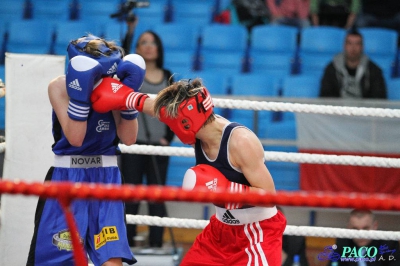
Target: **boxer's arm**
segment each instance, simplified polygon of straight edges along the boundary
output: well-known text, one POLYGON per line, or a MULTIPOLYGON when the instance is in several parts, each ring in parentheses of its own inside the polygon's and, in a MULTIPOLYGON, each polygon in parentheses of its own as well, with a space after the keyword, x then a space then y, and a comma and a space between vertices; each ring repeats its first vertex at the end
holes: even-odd
POLYGON ((67 93, 66 86, 66 82, 65 75, 56 78, 51 81, 48 87, 48 91, 50 102, 56 114, 61 125, 63 131, 70 144, 78 147, 82 145, 85 135, 86 135, 87 123, 86 121, 80 121, 72 120, 69 116, 67 112, 69 104, 69 97, 67 93))
POLYGON ((148 96, 150 97, 145 100, 142 112, 154 117, 155 116, 154 109, 154 100, 155 100, 154 96, 148 96))
POLYGON ((120 114, 120 111, 116 110, 114 111, 113 112, 112 110, 117 129, 117 134, 122 143, 129 146, 135 143, 137 138, 138 128, 138 124, 137 119, 131 120, 127 120, 122 118, 120 114))
POLYGON ((254 133, 245 128, 238 128, 233 131, 231 140, 229 143, 229 156, 232 164, 240 169, 247 179, 251 186, 250 191, 262 190, 272 193, 276 192, 273 180, 271 175, 265 164, 264 150, 262 144, 254 133))

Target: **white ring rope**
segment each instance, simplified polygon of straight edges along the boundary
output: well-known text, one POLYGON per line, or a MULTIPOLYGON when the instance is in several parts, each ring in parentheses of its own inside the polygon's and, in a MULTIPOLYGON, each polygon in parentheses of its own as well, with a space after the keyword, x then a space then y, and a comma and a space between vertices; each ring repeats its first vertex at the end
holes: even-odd
MULTIPOLYGON (((300 163, 325 164, 349 165, 358 166, 370 166, 386 168, 400 168, 400 159, 379 157, 365 156, 339 155, 325 155, 317 154, 299 153, 277 152, 267 152, 265 154, 265 160, 270 161, 300 163)), ((166 147, 147 145, 141 145, 137 144, 129 146, 120 143, 119 147, 122 153, 150 155, 177 156, 190 157, 194 157, 194 151, 192 148, 178 147, 166 147)), ((5 142, 0 144, 0 153, 4 153, 5 149, 5 142)))
MULTIPOLYGON (((324 227, 304 226, 297 226, 287 225, 284 234, 286 235, 307 236, 333 238, 358 238, 369 239, 392 240, 400 241, 400 232, 392 231, 366 230, 360 230, 324 227)), ((128 225, 129 224, 148 225, 153 226, 172 227, 183 228, 202 229, 209 224, 209 220, 184 219, 178 218, 159 217, 143 215, 126 215, 128 225)))
MULTIPOLYGON (((286 103, 259 101, 241 100, 214 98, 213 100, 216 107, 235 109, 261 110, 284 111, 326 114, 357 116, 370 116, 383 117, 400 118, 400 110, 396 109, 336 106, 326 105, 318 105, 294 103, 286 103)), ((265 152, 265 159, 268 161, 273 161, 299 163, 326 164, 348 165, 359 166, 371 166, 387 168, 400 168, 400 159, 366 156, 336 155, 328 155, 301 153, 275 152, 265 152)), ((119 145, 122 153, 149 154, 171 156, 179 156, 194 157, 194 152, 192 148, 169 147, 165 147, 135 144, 131 146, 119 145)), ((0 143, 0 153, 5 152, 5 143, 0 143)), ((148 94, 154 97, 154 94, 148 94)))
MULTIPOLYGON (((312 113, 330 115, 360 116, 367 117, 379 117, 400 118, 400 109, 379 108, 365 107, 353 107, 343 106, 323 105, 311 104, 293 103, 247 100, 233 99, 213 98, 214 107, 233 109, 255 110, 259 111, 263 110, 268 111, 283 111, 299 113, 312 113)), ((157 96, 154 94, 149 94, 149 96, 153 97, 157 96)))
POLYGON ((230 99, 213 98, 214 106, 222 108, 256 110, 281 111, 286 111, 300 113, 312 113, 330 115, 336 115, 372 117, 379 117, 400 118, 400 110, 398 109, 379 108, 361 107, 334 106, 330 105, 303 104, 299 103, 268 102, 264 101, 239 100, 230 99))
MULTIPOLYGON (((264 152, 266 161, 275 161, 284 162, 301 163, 324 164, 350 165, 357 166, 372 166, 386 168, 400 168, 400 159, 366 156, 338 155, 327 155, 303 153, 273 152, 264 152)), ((137 144, 129 146, 121 144, 119 146, 122 153, 128 153, 150 155, 179 156, 190 157, 194 157, 194 152, 193 148, 177 147, 166 147, 147 145, 139 145, 137 144)))

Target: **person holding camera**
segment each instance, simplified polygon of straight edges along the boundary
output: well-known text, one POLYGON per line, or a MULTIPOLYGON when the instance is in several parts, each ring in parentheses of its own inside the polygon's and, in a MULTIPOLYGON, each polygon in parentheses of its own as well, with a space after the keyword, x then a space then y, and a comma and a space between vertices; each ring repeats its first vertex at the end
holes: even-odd
MULTIPOLYGON (((167 87, 172 80, 172 75, 170 71, 163 68, 164 54, 162 42, 159 36, 155 33, 151 31, 146 31, 140 35, 136 44, 136 53, 142 56, 146 63, 146 72, 144 81, 140 91, 144 93, 156 94, 164 88, 167 87)), ((167 176, 167 172, 169 161, 169 156, 163 156, 132 154, 122 154, 120 163, 121 171, 126 183, 138 185, 144 183, 144 176, 148 185, 165 185, 167 176)), ((137 144, 161 146, 169 146, 175 134, 163 123, 152 117, 143 113, 138 116, 139 128, 137 140, 137 144)), ((150 247, 162 247, 163 241, 164 228, 157 226, 150 226, 149 232, 148 243, 150 247)), ((148 209, 149 215, 154 216, 163 217, 167 216, 166 207, 164 203, 154 203, 148 202, 148 209)), ((138 19, 127 21, 128 25, 128 31, 123 46, 126 51, 129 51, 130 45, 138 19)), ((128 224, 127 229, 128 240, 131 247, 135 246, 136 225, 128 224)), ((126 214, 138 214, 139 208, 139 202, 126 203, 126 214)))

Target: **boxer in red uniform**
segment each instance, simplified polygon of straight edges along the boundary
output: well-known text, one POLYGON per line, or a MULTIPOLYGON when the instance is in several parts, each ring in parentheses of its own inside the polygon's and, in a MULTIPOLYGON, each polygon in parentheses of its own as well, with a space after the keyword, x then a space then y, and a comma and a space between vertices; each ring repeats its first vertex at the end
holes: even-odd
MULTIPOLYGON (((92 95, 93 109, 99 108, 103 111, 113 108, 127 109, 134 108, 141 112, 156 116, 170 127, 183 143, 191 145, 195 148, 196 165, 186 172, 183 183, 183 188, 190 189, 205 187, 211 190, 226 189, 238 193, 245 191, 263 191, 274 194, 275 188, 273 180, 265 164, 264 152, 262 144, 253 132, 240 124, 233 123, 220 116, 214 114, 212 99, 210 95, 199 79, 191 81, 178 81, 158 93, 155 99, 150 98, 146 95, 124 88, 115 94, 110 92, 109 86, 102 83, 95 89, 92 95)), ((281 265, 282 237, 286 224, 286 220, 282 213, 278 211, 275 206, 261 207, 236 204, 215 205, 216 214, 212 216, 210 222, 197 238, 180 265, 194 266, 199 265, 264 265, 277 266, 281 265)))

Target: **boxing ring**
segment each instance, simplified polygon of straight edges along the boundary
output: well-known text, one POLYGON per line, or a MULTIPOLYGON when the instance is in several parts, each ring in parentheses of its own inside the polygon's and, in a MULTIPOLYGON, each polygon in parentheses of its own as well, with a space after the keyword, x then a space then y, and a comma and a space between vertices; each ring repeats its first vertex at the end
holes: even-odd
MULTIPOLYGON (((75 220, 69 209, 70 203, 76 199, 90 199, 136 201, 168 201, 192 204, 199 203, 242 203, 263 206, 274 204, 282 206, 324 208, 352 208, 400 212, 400 196, 374 193, 294 192, 278 191, 276 195, 251 192, 244 194, 233 194, 229 192, 191 191, 182 190, 178 187, 141 186, 125 185, 119 186, 76 183, 43 183, 43 178, 48 168, 52 163, 51 108, 47 98, 47 84, 54 77, 64 72, 65 58, 57 56, 40 56, 7 54, 6 59, 6 142, 0 145, 0 152, 5 152, 5 161, 3 178, 0 182, 1 208, 0 265, 23 265, 26 259, 33 230, 33 214, 38 196, 57 199, 63 207, 70 231, 76 232, 75 220)), ((267 111, 280 111, 300 113, 311 113, 327 115, 353 116, 400 119, 400 110, 394 109, 334 106, 278 102, 263 102, 248 100, 214 98, 215 107, 267 111)), ((265 151, 265 160, 270 161, 311 164, 328 164, 378 167, 383 168, 400 168, 400 159, 369 156, 331 155, 265 151)), ((284 233, 291 235, 323 237, 369 238, 373 239, 400 240, 400 231, 362 230, 355 230, 309 226, 296 226, 288 224, 284 233)), ((141 215, 127 215, 127 222, 132 224, 201 229, 207 225, 208 220, 177 218, 164 218, 141 215)), ((143 154, 194 157, 193 148, 179 147, 164 147, 144 145, 120 146, 121 152, 143 154)), ((72 233, 71 238, 76 266, 89 265, 77 235, 72 233)))

